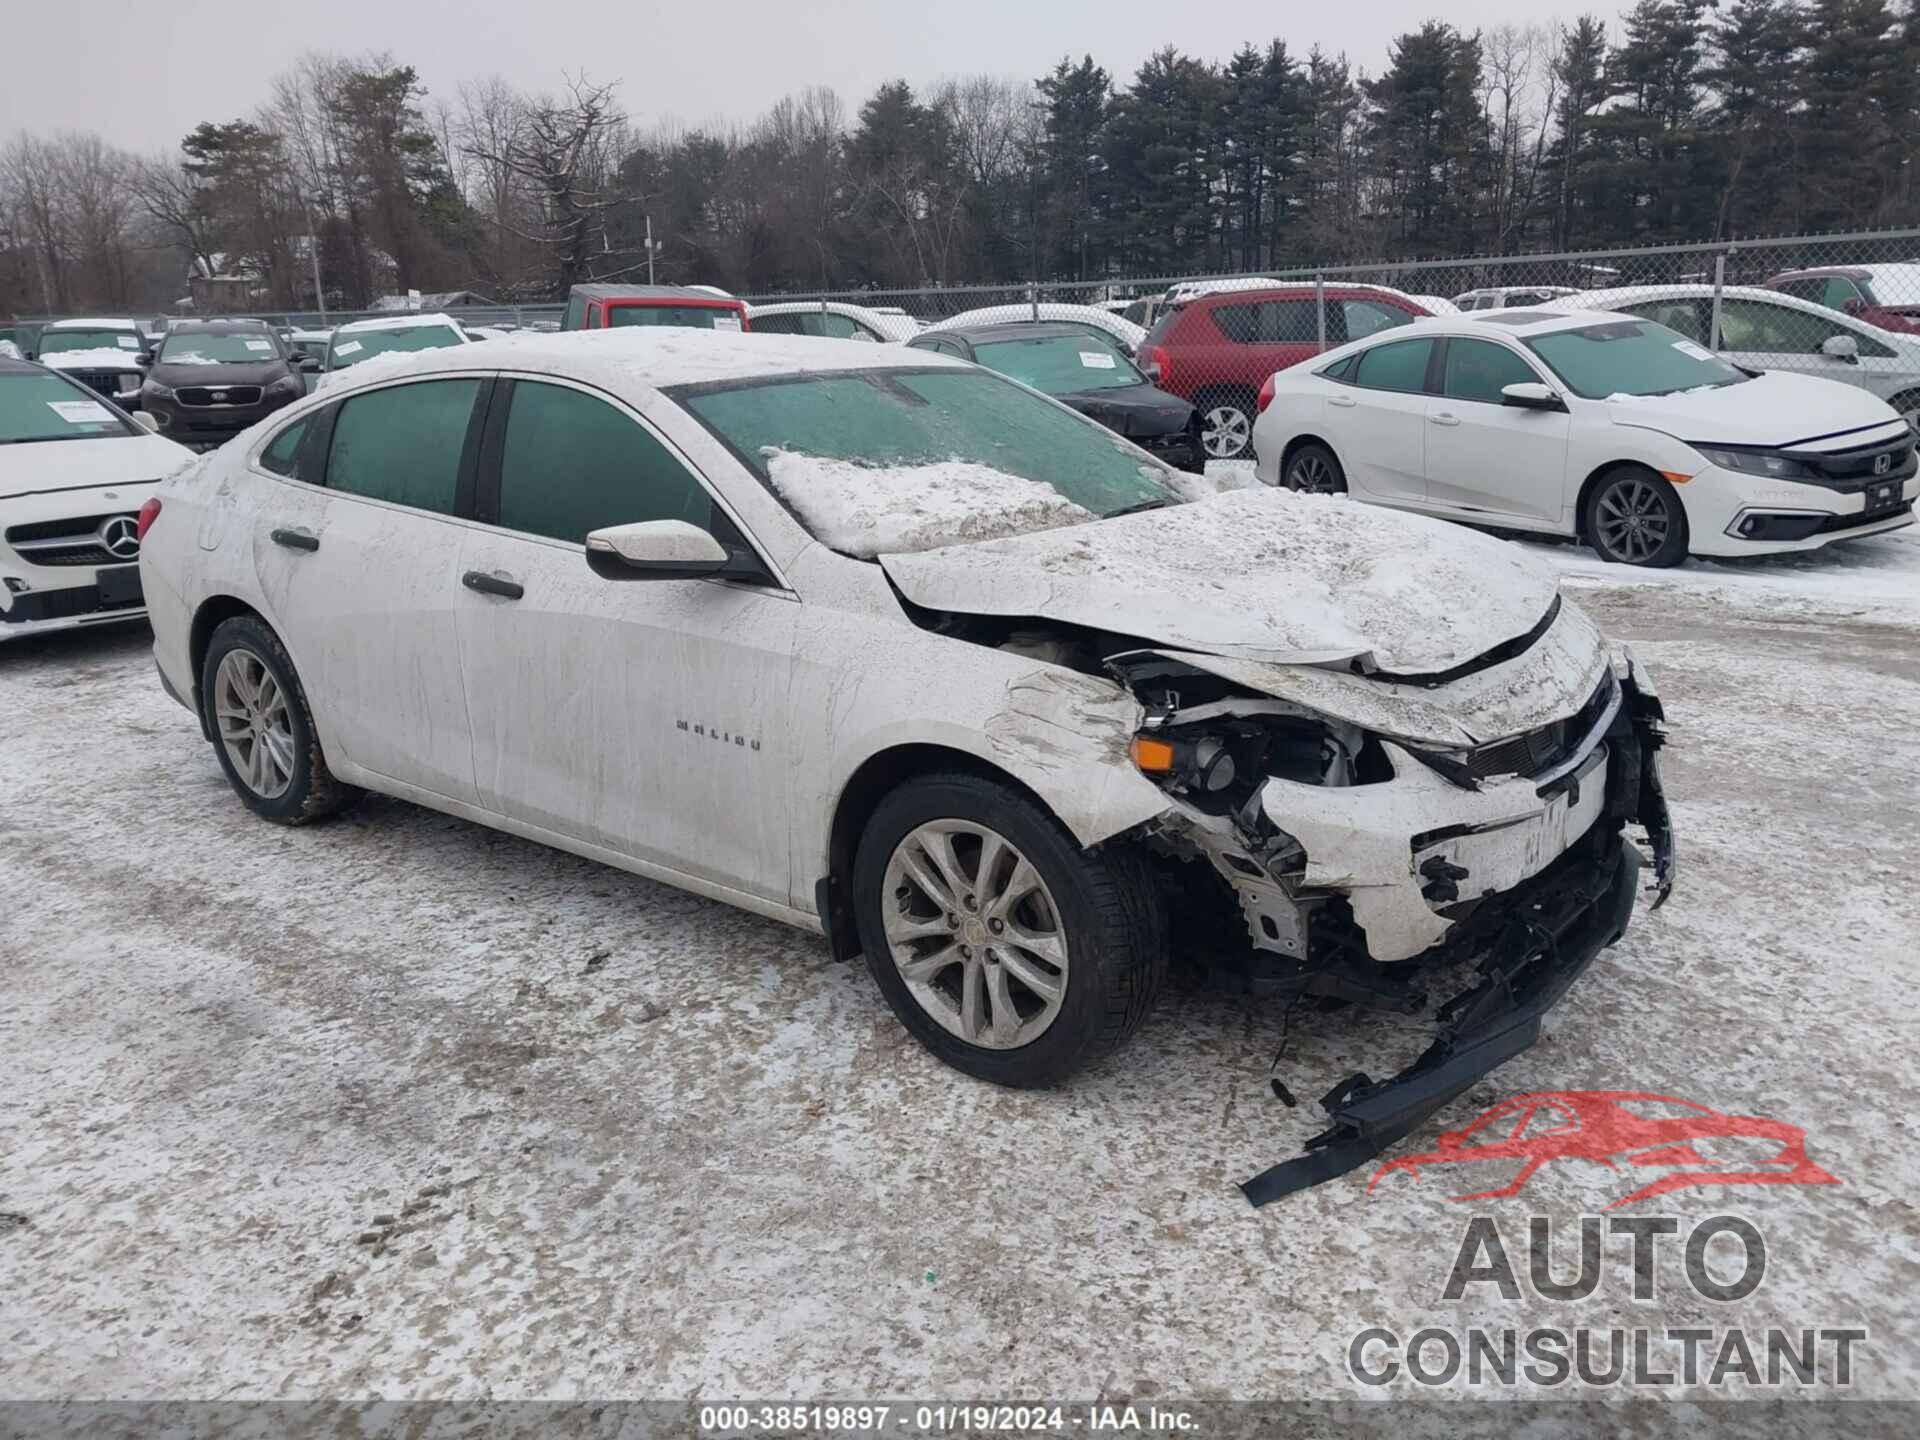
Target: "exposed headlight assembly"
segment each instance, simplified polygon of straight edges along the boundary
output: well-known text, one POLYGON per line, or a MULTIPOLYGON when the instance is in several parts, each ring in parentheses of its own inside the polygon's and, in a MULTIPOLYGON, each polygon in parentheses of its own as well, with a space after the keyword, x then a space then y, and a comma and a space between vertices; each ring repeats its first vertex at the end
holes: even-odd
POLYGON ((1811 468, 1776 451, 1732 449, 1720 447, 1694 446, 1698 453, 1716 467, 1765 478, 1790 480, 1817 479, 1817 474, 1811 468))

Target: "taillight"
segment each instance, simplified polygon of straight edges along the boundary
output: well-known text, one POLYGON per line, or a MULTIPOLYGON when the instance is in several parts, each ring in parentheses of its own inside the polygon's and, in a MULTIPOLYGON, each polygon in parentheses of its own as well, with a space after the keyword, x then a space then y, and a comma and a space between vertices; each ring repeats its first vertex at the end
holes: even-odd
POLYGON ((1147 349, 1147 369, 1155 384, 1166 389, 1171 382, 1171 368, 1170 355, 1164 346, 1154 345, 1147 349))
POLYGON ((1275 393, 1275 375, 1269 374, 1260 387, 1257 398, 1257 413, 1264 413, 1273 400, 1275 393))
POLYGON ((159 497, 153 497, 146 500, 138 512, 136 527, 136 541, 143 541, 163 508, 159 497))

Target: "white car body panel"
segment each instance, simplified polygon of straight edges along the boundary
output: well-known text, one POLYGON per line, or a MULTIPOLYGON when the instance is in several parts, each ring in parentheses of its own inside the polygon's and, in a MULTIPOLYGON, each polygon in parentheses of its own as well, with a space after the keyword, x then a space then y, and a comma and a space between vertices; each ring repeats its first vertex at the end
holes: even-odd
MULTIPOLYGON (((161 677, 178 698, 195 697, 195 618, 208 603, 253 608, 281 636, 303 680, 320 739, 339 777, 817 930, 816 886, 829 872, 834 808, 864 764, 903 745, 948 747, 1025 784, 1083 846, 1154 824, 1201 836, 1220 828, 1134 768, 1127 751, 1146 710, 1116 678, 921 628, 902 608, 894 583, 918 604, 1116 628, 1164 643, 1180 662, 1245 669, 1252 688, 1375 721, 1412 743, 1454 746, 1574 715, 1614 663, 1593 627, 1570 604, 1524 654, 1433 689, 1369 679, 1352 666, 1443 667, 1539 629, 1555 602, 1553 582, 1517 551, 1416 518, 1366 514, 1345 501, 1254 492, 1057 531, 863 562, 827 549, 662 387, 713 379, 900 365, 891 348, 815 338, 636 329, 509 337, 476 350, 424 351, 298 403, 161 487, 164 507, 142 557, 161 677), (700 476, 773 572, 772 587, 720 580, 620 583, 593 574, 581 547, 342 494, 260 470, 257 456, 284 424, 357 391, 433 375, 512 374, 591 388, 644 422, 700 476), (460 584, 468 570, 510 575, 526 592, 511 605, 460 584), (270 533, 302 527, 324 542, 316 553, 287 550, 270 533), (1220 603, 1194 605, 1198 563, 1209 565, 1220 603), (1100 571, 1125 561, 1145 567, 1122 583, 1100 571)), ((1528 785, 1464 790, 1406 759, 1404 773, 1366 804, 1360 790, 1330 787, 1300 804, 1270 788, 1263 800, 1278 823, 1317 826, 1314 864, 1350 875, 1370 942, 1383 958, 1412 956, 1447 929, 1406 867, 1411 835, 1497 817, 1528 828, 1529 843, 1485 842, 1488 872, 1521 877, 1563 850, 1577 828, 1528 785), (1397 843, 1400 876, 1375 863, 1397 843)), ((960 364, 926 354, 914 366, 960 364)))
POLYGON ((870 333, 872 339, 882 342, 904 342, 920 332, 921 325, 903 313, 896 314, 838 301, 802 301, 750 304, 747 308, 749 324, 761 317, 824 311, 850 320, 870 333))
MULTIPOLYGON (((1695 445, 1828 452, 1895 442, 1908 432, 1899 416, 1868 389, 1774 369, 1735 386, 1667 396, 1584 398, 1573 392, 1523 343, 1528 336, 1593 323, 1613 312, 1587 310, 1585 294, 1520 314, 1519 324, 1488 320, 1486 311, 1424 320, 1355 342, 1274 375, 1272 399, 1253 427, 1256 476, 1278 486, 1290 447, 1312 438, 1328 444, 1344 466, 1352 499, 1474 523, 1571 536, 1578 530, 1583 489, 1589 478, 1624 462, 1683 479, 1675 486, 1688 518, 1691 554, 1735 556, 1807 550, 1912 524, 1911 513, 1845 525, 1866 507, 1865 494, 1723 469, 1702 457, 1695 445), (1320 373, 1356 351, 1423 335, 1490 341, 1518 356, 1567 406, 1566 414, 1425 394, 1372 390, 1327 379, 1320 373), (1747 511, 1832 515, 1835 527, 1798 540, 1747 540, 1729 532, 1747 511), (1416 420, 1421 454, 1413 459, 1416 420), (1423 472, 1417 481, 1407 473, 1417 463, 1423 472)), ((1901 500, 1920 499, 1920 472, 1902 481, 1901 500)))

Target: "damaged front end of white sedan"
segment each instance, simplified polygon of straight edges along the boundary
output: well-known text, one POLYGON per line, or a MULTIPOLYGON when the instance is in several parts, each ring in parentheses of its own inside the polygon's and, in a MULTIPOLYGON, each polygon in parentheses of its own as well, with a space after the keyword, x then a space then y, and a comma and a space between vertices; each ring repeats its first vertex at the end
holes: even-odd
POLYGON ((891 581, 923 626, 1116 681, 1139 707, 1126 761, 1164 789, 1166 809, 1105 843, 1150 854, 1174 950, 1227 968, 1252 990, 1284 1002, 1312 998, 1435 1017, 1432 1042, 1412 1064, 1383 1079, 1351 1073, 1322 1097, 1331 1123, 1302 1154, 1243 1185, 1255 1205, 1351 1171, 1538 1038, 1542 1016, 1629 925, 1647 848, 1657 907, 1674 885, 1674 841, 1661 781, 1662 709, 1647 676, 1513 547, 1413 517, 1387 516, 1318 497, 1228 496, 1157 513, 882 560, 891 581))

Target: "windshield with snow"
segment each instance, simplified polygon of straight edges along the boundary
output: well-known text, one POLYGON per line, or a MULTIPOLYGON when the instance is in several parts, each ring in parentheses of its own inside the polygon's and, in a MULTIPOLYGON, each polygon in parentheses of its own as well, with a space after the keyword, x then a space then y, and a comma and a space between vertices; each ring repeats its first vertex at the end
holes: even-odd
POLYGON ((108 350, 120 349, 127 351, 129 359, 141 349, 140 338, 133 331, 113 329, 47 329, 41 336, 37 353, 42 356, 60 353, 103 349, 108 350))
POLYGON ((976 362, 1053 396, 1145 384, 1144 378, 1118 349, 1104 338, 1085 334, 1070 336, 1049 336, 980 343, 973 348, 976 362))
POLYGON ((158 363, 169 365, 208 365, 269 363, 279 358, 273 340, 264 333, 228 332, 188 332, 169 335, 158 354, 158 363))
POLYGON ((824 544, 846 553, 873 556, 1038 530, 1179 502, 1167 469, 1092 422, 983 370, 886 370, 764 378, 668 391, 749 466, 824 544))
POLYGON ((1751 377, 1675 331, 1650 321, 1614 321, 1538 336, 1525 343, 1580 397, 1601 400, 1616 395, 1645 397, 1740 383, 1751 377))
POLYGON ((130 435, 136 432, 89 391, 50 374, 26 372, 0 374, 0 445, 130 435))
POLYGON ((337 332, 330 347, 327 368, 332 371, 347 368, 380 353, 417 351, 454 346, 464 343, 462 336, 448 326, 436 324, 411 327, 401 327, 351 332, 337 332))

